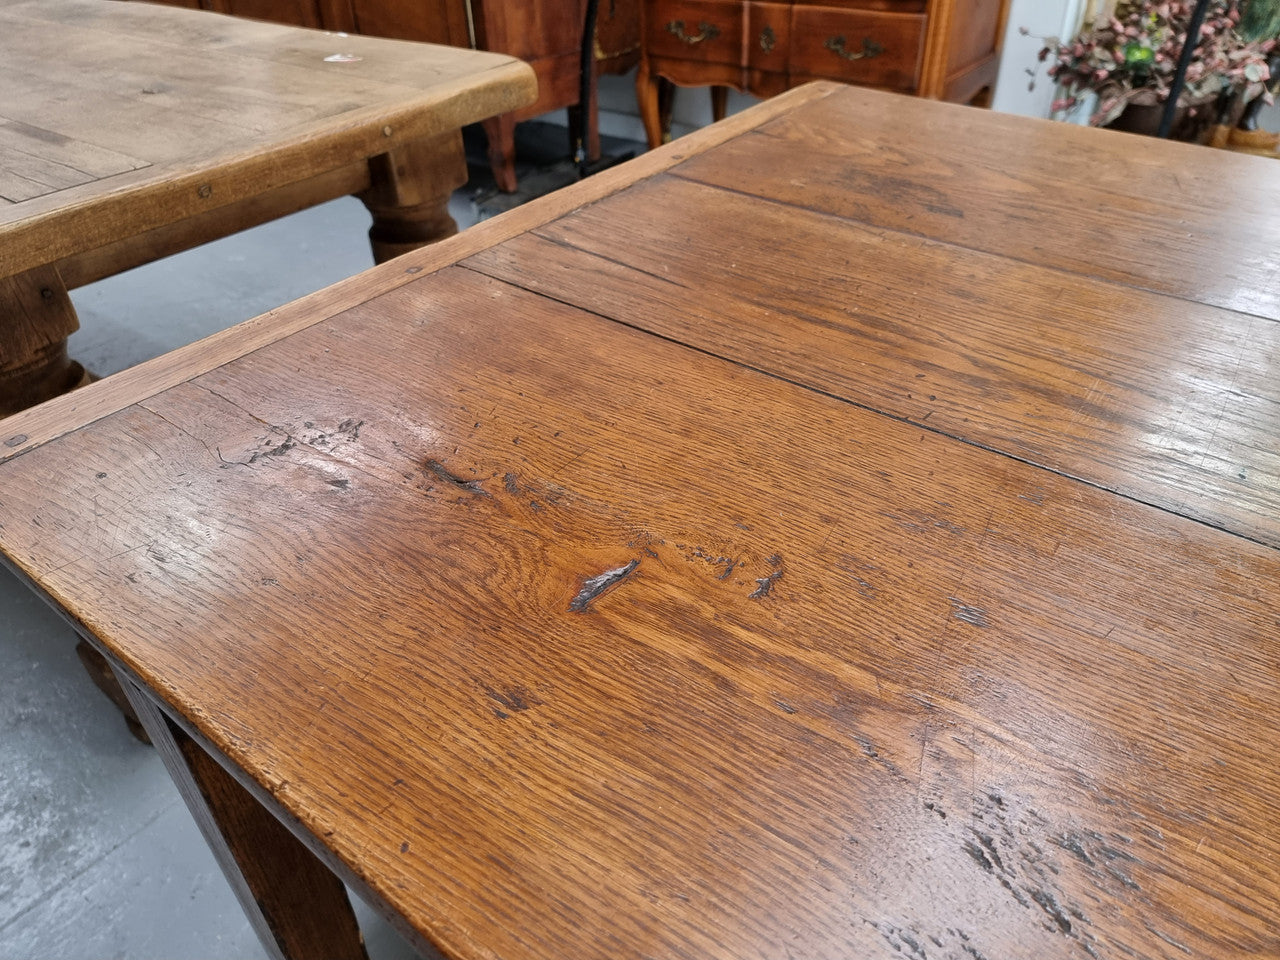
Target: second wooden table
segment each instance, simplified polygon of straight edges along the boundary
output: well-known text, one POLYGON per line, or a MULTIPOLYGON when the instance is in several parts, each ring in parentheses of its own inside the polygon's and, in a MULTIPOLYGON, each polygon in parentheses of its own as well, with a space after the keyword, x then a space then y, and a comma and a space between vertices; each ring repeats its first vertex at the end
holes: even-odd
POLYGON ((374 215, 371 239, 379 260, 457 231, 446 207, 450 193, 467 179, 461 127, 531 103, 536 88, 532 71, 514 58, 447 47, 369 39, 245 21, 202 12, 102 0, 0 0, 0 341, 0 416, 67 389, 81 376, 66 354, 66 339, 79 325, 66 290, 204 242, 346 194, 358 194, 374 215))

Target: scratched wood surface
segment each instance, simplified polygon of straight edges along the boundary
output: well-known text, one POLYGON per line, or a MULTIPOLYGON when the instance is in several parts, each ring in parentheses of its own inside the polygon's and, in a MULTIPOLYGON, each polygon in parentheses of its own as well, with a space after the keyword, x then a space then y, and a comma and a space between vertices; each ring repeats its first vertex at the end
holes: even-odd
POLYGON ((4 464, 4 551, 449 957, 810 956, 1137 956, 1252 957, 1276 952, 1280 853, 1276 824, 1280 557, 1275 550, 621 326, 456 266, 298 333, 4 464))
MULTIPOLYGON (((1122 476, 1150 458, 1131 425, 1088 447, 1100 418, 1070 430, 1063 358, 1038 346, 990 296, 962 297, 962 278, 987 291, 1002 272, 1027 325, 1069 296, 1092 299, 1117 360, 1083 334, 1071 345, 1152 417, 1159 376, 1120 368, 1140 342, 1173 377, 1186 369, 1170 342, 1212 359, 1211 308, 1102 284, 972 252, 750 199, 671 177, 735 144, 711 136, 535 208, 439 247, 369 274, 246 330, 240 357, 230 336, 136 379, 86 388, 93 423, 73 431, 29 413, 0 464, 0 551, 334 857, 343 873, 433 947, 453 958, 617 957, 1246 958, 1280 955, 1280 775, 1272 756, 1280 735, 1280 551, 1233 531, 1263 509, 1215 524, 1077 480, 1054 464, 953 431, 1015 432, 1014 397, 1045 383, 1022 433, 1049 455, 1122 476), (635 195, 680 284, 662 295, 631 274, 653 267, 638 235, 590 258, 595 216, 629 209, 635 195), (905 408, 880 368, 895 363, 954 383, 923 407, 905 408), (960 351, 931 342, 879 300, 910 300, 916 320, 958 339, 960 351), (834 324, 845 276, 864 260, 887 282, 859 273, 858 306, 834 324), (729 260, 688 256, 717 249, 701 232, 727 233, 725 209, 738 215, 729 260), (977 365, 987 349, 988 398, 947 363, 977 365), (729 354, 722 325, 733 314, 754 356, 729 354), (1141 308, 1164 317, 1130 329, 1106 312, 1141 308), (595 269, 602 297, 581 290, 581 270, 595 269), (785 271, 769 313, 761 286, 785 271), (557 287, 535 290, 534 257, 557 287), (873 385, 854 397, 854 359, 873 385)), ((739 139, 846 93, 805 89, 736 122, 739 139)), ((1194 451, 1142 496, 1170 497, 1194 451)), ((1215 451, 1211 436, 1173 431, 1171 442, 1215 451)), ((789 176, 807 176, 803 150, 790 158, 789 176)))
POLYGON ((466 50, 309 31, 169 7, 90 0, 0 0, 0 275, 10 275, 330 171, 523 105, 535 95, 533 73, 515 58, 466 50))

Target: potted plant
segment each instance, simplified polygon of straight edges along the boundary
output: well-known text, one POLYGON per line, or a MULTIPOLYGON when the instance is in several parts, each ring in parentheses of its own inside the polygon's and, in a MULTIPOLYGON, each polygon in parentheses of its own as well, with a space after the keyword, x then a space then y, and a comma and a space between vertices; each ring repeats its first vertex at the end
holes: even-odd
MULTIPOLYGON (((1195 3, 1172 0, 1120 0, 1112 14, 1103 17, 1068 41, 1048 39, 1039 60, 1050 62, 1048 74, 1060 87, 1053 111, 1073 110, 1091 93, 1098 97, 1089 124, 1153 133, 1168 97, 1195 3)), ((1271 103, 1267 58, 1275 39, 1246 40, 1237 29, 1241 17, 1239 0, 1214 0, 1210 3, 1178 105, 1181 120, 1174 135, 1192 140, 1212 122, 1228 100, 1238 106, 1260 97, 1271 103)))

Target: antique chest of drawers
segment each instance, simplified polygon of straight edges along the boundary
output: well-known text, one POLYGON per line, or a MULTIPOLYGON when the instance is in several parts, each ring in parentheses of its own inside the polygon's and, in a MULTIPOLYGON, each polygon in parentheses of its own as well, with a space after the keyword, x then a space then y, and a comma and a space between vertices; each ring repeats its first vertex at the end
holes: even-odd
POLYGON ((651 147, 660 142, 666 123, 658 103, 662 79, 684 86, 710 85, 721 90, 715 101, 718 120, 723 108, 723 88, 733 88, 766 97, 813 79, 829 79, 939 99, 969 102, 987 97, 994 82, 1009 0, 796 0, 788 3, 733 0, 644 0, 642 7, 642 52, 636 90, 651 147))

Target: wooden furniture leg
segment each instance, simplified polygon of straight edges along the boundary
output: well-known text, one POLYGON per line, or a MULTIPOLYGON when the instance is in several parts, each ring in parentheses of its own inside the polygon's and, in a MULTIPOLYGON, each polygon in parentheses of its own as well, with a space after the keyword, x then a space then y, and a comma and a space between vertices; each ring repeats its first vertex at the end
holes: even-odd
POLYGON ((713 120, 717 122, 724 119, 727 113, 727 103, 729 87, 721 85, 715 85, 710 88, 713 120))
POLYGON ((44 266, 0 280, 0 417, 6 416, 79 386, 85 379, 84 370, 67 356, 67 338, 80 326, 61 276, 54 266, 44 266))
POLYGON ((670 141, 673 110, 676 91, 675 83, 665 78, 659 78, 658 97, 659 122, 661 131, 661 142, 665 143, 670 141))
POLYGON ((662 144, 662 128, 660 115, 659 96, 660 78, 650 74, 646 62, 642 59, 636 77, 636 94, 640 115, 645 129, 648 148, 654 149, 662 144))
POLYGON ((493 175, 499 189, 508 193, 515 192, 518 185, 515 169, 515 150, 514 139, 515 123, 514 114, 508 113, 487 119, 482 122, 488 141, 488 154, 493 175))
POLYGON ((274 960, 369 960, 344 884, 224 768, 177 725, 127 675, 116 676, 142 722, 266 950, 274 960))
POLYGON ((447 208, 451 193, 467 181, 467 171, 461 130, 417 141, 370 160, 371 186, 359 196, 374 217, 369 234, 375 261, 380 263, 429 243, 457 234, 457 226, 447 208))
POLYGON ((82 639, 77 642, 75 652, 90 678, 102 693, 107 696, 122 714, 129 730, 136 738, 145 743, 150 744, 151 740, 107 660, 98 650, 82 639))

